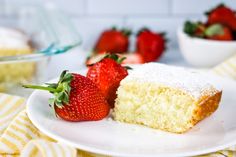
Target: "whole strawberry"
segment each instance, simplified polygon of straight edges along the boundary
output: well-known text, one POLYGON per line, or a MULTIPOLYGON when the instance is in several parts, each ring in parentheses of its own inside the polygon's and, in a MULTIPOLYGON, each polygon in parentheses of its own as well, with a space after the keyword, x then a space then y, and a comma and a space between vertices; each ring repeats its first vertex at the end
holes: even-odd
POLYGON ((98 53, 103 53, 107 52, 112 53, 124 53, 128 51, 129 43, 129 36, 131 32, 127 29, 118 30, 115 28, 111 28, 113 29, 106 30, 101 34, 94 48, 94 51, 98 53))
POLYGON ((58 82, 59 83, 48 84, 48 86, 23 85, 25 86, 23 87, 30 88, 50 91, 55 97, 50 99, 50 105, 55 111, 56 115, 65 120, 70 121, 93 121, 100 120, 107 116, 109 112, 109 106, 102 93, 93 82, 89 79, 81 75, 73 73, 68 73, 67 71, 63 71, 58 82))
POLYGON ((163 53, 165 49, 165 40, 163 34, 155 33, 147 29, 142 29, 137 36, 136 45, 136 52, 142 55, 144 59, 145 62, 150 62, 155 61, 160 58, 163 53))
POLYGON ((235 31, 236 31, 236 16, 235 11, 231 9, 223 4, 218 5, 217 7, 206 13, 208 17, 208 19, 207 24, 209 25, 218 23, 221 24, 228 26, 229 28, 235 31))
POLYGON ((87 74, 87 77, 95 83, 99 88, 102 92, 111 107, 114 107, 114 102, 117 96, 116 93, 117 89, 119 86, 121 80, 125 78, 128 74, 127 70, 124 66, 123 68, 120 63, 125 59, 123 58, 119 58, 117 55, 113 54, 109 54, 111 55, 106 55, 102 60, 90 66, 89 67, 87 74))

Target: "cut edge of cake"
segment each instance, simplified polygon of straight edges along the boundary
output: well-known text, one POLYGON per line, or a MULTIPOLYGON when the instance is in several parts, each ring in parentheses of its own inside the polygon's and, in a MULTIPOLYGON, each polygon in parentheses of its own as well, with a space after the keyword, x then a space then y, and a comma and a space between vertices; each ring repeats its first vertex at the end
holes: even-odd
MULTIPOLYGON (((180 84, 176 85, 163 82, 165 76, 162 76, 161 81, 155 80, 152 74, 152 79, 144 78, 150 76, 147 72, 147 66, 155 67, 149 73, 155 73, 153 71, 157 66, 163 68, 162 70, 167 70, 167 72, 160 71, 158 75, 162 74, 169 75, 168 72, 174 72, 176 68, 156 63, 149 63, 144 65, 144 69, 142 69, 143 65, 133 71, 123 80, 122 80, 117 92, 118 97, 117 97, 113 114, 113 118, 118 121, 145 125, 149 127, 176 133, 183 133, 187 131, 199 122, 213 113, 218 107, 221 97, 222 91, 215 88, 207 82, 202 81, 203 79, 196 78, 196 85, 191 84, 191 87, 187 87, 187 83, 181 85, 181 77, 178 77, 180 84), (196 90, 194 94, 190 93, 192 89, 196 90), (138 76, 143 73, 147 74, 144 76, 138 76), (197 88, 199 83, 201 88, 197 88)), ((198 77, 198 74, 190 74, 194 76, 188 76, 189 72, 185 72, 185 69, 177 68, 177 73, 183 69, 185 76, 190 78, 184 80, 190 81, 191 77, 198 77)), ((173 82, 177 83, 179 81, 173 81, 173 82)), ((177 79, 173 77, 172 79, 177 79)), ((169 77, 166 81, 170 79, 169 77)))

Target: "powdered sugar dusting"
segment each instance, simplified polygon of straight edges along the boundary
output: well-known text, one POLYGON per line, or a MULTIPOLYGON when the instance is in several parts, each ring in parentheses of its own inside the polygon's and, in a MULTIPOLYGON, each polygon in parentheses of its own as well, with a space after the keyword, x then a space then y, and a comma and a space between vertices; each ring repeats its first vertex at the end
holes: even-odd
POLYGON ((9 48, 14 48, 18 49, 19 47, 19 49, 24 48, 29 48, 28 41, 29 43, 29 38, 23 33, 17 30, 9 28, 1 27, 0 28, 0 48, 4 49, 4 48, 8 49, 9 48))
POLYGON ((123 81, 122 79, 121 85, 127 81, 133 80, 143 82, 148 82, 161 84, 172 87, 181 89, 193 96, 193 97, 197 99, 201 97, 204 94, 215 94, 217 91, 204 75, 199 72, 188 69, 187 68, 171 66, 166 65, 157 63, 147 63, 136 67, 132 70, 130 70, 129 74, 123 81))

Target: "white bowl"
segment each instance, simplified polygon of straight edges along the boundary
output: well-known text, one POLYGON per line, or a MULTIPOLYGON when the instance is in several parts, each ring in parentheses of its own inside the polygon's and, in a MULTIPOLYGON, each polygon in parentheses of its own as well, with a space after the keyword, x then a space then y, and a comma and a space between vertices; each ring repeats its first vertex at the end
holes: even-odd
POLYGON ((182 54, 186 60, 188 62, 192 65, 198 67, 211 67, 216 65, 224 61, 228 58, 234 54, 236 54, 236 41, 219 41, 204 39, 197 38, 195 37, 191 37, 185 33, 183 32, 183 28, 179 28, 177 31, 178 41, 180 49, 180 50, 182 54))

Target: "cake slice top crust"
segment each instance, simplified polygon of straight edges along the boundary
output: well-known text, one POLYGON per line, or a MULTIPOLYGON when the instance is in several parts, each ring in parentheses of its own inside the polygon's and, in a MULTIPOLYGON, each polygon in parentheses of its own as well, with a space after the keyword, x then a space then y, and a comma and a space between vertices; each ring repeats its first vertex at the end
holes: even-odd
POLYGON ((129 75, 124 79, 121 82, 121 86, 127 82, 132 81, 136 81, 142 83, 142 82, 146 82, 158 84, 182 90, 192 96, 193 98, 198 99, 205 95, 211 95, 215 94, 221 90, 215 88, 208 80, 207 76, 202 74, 202 73, 191 70, 186 68, 180 67, 172 66, 156 63, 145 63, 147 64, 140 65, 129 71, 129 75))

